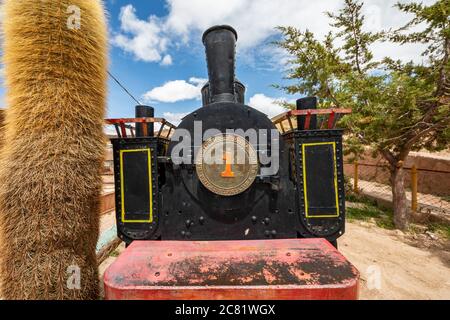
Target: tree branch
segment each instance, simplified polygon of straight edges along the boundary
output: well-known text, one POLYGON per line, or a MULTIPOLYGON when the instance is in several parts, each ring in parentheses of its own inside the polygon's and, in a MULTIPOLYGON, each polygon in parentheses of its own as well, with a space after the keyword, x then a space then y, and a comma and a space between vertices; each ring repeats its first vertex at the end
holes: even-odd
POLYGON ((405 148, 407 148, 411 149, 414 144, 421 138, 432 131, 439 128, 440 126, 445 125, 445 124, 450 118, 450 117, 445 117, 447 118, 442 119, 436 123, 421 131, 422 132, 417 133, 410 139, 405 143, 405 148))

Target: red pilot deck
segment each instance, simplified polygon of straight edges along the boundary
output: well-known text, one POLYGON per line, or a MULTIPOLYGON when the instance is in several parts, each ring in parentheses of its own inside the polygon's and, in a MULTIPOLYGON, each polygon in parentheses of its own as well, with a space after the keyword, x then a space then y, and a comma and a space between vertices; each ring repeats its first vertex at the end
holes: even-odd
POLYGON ((269 300, 286 299, 290 300, 311 299, 357 299, 359 274, 355 267, 344 258, 330 243, 323 239, 293 239, 289 240, 223 241, 135 241, 125 251, 107 270, 104 277, 106 299, 191 300, 233 299, 238 300, 269 300))

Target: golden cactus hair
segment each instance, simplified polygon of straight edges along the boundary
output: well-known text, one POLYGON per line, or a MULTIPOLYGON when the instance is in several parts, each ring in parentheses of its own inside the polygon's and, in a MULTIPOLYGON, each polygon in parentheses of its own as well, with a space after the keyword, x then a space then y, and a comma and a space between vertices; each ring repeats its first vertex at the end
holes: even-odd
POLYGON ((101 189, 101 167, 105 146, 103 127, 107 90, 107 32, 105 11, 101 0, 3 0, 4 17, 3 24, 6 104, 5 134, 0 166, 0 272, 1 296, 6 299, 96 299, 99 293, 98 274, 95 251, 99 226, 98 201, 101 189), (76 25, 77 12, 80 17, 80 25, 76 25))
POLYGON ((1 152, 1 148, 3 144, 2 141, 3 143, 4 121, 4 110, 2 109, 0 109, 0 154, 1 152))

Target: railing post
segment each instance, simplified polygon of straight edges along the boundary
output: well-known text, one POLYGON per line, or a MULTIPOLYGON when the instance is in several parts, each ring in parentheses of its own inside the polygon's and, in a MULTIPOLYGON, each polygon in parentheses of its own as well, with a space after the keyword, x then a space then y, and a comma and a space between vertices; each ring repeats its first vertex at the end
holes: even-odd
POLYGON ((359 161, 355 160, 354 165, 354 191, 357 195, 359 193, 358 186, 358 162, 359 161))
POLYGON ((411 169, 411 189, 412 193, 411 198, 411 208, 412 212, 417 212, 417 202, 418 204, 417 197, 418 186, 417 175, 417 168, 415 164, 414 164, 411 169))

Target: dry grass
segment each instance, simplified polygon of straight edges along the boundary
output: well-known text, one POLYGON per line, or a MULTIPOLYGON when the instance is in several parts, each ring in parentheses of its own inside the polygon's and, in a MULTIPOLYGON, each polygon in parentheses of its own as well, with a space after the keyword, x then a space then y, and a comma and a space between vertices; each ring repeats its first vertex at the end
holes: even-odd
POLYGON ((5 143, 0 162, 0 241, 1 265, 0 280, 3 298, 8 299, 94 299, 98 297, 98 280, 95 247, 99 231, 98 200, 101 188, 101 169, 105 143, 102 131, 106 100, 107 36, 104 9, 100 0, 5 0, 3 22, 5 79, 7 106, 5 125, 5 143), (71 264, 81 268, 81 290, 67 289, 68 268, 71 264), (71 4, 81 8, 81 30, 69 29, 66 24, 70 14, 66 10, 71 4))

